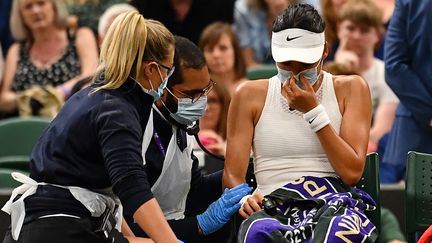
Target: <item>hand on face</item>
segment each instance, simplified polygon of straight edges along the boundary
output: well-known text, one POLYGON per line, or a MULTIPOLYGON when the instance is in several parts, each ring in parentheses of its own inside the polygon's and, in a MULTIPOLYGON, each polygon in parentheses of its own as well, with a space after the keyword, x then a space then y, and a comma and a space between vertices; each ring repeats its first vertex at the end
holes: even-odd
POLYGON ((289 107, 299 111, 305 113, 317 106, 319 103, 316 96, 313 88, 309 82, 300 74, 300 79, 305 89, 301 89, 296 83, 294 77, 291 77, 288 81, 283 84, 282 89, 282 94, 287 98, 289 107))
POLYGON ((357 54, 353 51, 348 48, 348 38, 346 37, 341 39, 340 44, 335 54, 335 62, 340 63, 345 65, 349 68, 353 70, 358 70, 359 66, 359 58, 357 54))

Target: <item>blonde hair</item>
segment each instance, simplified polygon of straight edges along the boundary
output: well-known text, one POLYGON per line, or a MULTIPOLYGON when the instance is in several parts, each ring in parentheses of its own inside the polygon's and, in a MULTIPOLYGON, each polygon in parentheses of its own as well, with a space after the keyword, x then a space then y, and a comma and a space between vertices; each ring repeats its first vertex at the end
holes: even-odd
MULTIPOLYGON (((136 11, 129 11, 119 15, 109 28, 101 47, 100 58, 100 62, 97 73, 105 72, 105 84, 95 89, 95 91, 102 89, 115 89, 121 86, 129 76, 137 80, 142 76, 142 65, 144 61, 155 61, 160 62, 166 58, 174 47, 175 40, 173 34, 162 24, 158 21, 146 19, 136 11)), ((100 75, 95 75, 93 79, 94 80, 100 75)))
MULTIPOLYGON (((22 40, 31 39, 32 37, 32 33, 22 20, 22 16, 20 12, 20 5, 23 0, 13 0, 12 3, 11 13, 10 20, 10 27, 13 38, 18 41, 22 40)), ((66 30, 68 21, 69 14, 67 10, 66 6, 63 0, 49 0, 53 6, 55 13, 55 19, 54 21, 55 25, 66 30)))

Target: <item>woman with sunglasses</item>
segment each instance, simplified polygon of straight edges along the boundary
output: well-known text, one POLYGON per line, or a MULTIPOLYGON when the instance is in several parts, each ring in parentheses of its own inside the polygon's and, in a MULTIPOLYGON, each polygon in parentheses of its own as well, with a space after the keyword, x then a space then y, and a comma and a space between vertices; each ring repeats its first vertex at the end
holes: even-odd
POLYGON ((3 209, 11 215, 11 230, 6 233, 5 242, 146 242, 145 238, 135 238, 127 225, 122 223, 122 214, 126 217, 132 217, 142 230, 155 242, 179 242, 169 226, 158 203, 154 198, 147 180, 148 176, 143 168, 143 159, 141 153, 143 138, 154 101, 159 99, 172 73, 175 40, 173 36, 160 22, 145 19, 136 10, 119 15, 109 29, 101 48, 100 65, 91 85, 74 94, 40 137, 32 152, 30 165, 31 171, 30 177, 20 174, 13 174, 14 178, 24 184, 16 189, 3 209), (121 224, 122 234, 118 230, 121 224))

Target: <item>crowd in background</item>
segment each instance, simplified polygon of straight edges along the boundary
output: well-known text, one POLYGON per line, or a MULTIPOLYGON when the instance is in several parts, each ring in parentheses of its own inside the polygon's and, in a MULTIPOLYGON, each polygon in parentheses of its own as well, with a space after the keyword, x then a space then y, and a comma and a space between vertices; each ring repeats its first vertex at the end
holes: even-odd
MULTIPOLYGON (((239 0, 168 0, 164 1, 144 0, 45 0, 41 1, 23 0, 3 0, 0 4, 0 40, 3 53, 0 52, 0 118, 30 115, 54 116, 64 102, 77 91, 87 85, 98 64, 98 54, 107 29, 117 15, 126 11, 136 9, 146 18, 159 20, 174 34, 186 37, 199 46, 206 60, 211 78, 217 85, 208 95, 208 108, 201 120, 200 140, 209 150, 218 154, 224 154, 226 150, 226 134, 228 107, 236 89, 244 83, 253 81, 247 79, 247 70, 265 65, 275 65, 270 51, 272 27, 275 17, 291 3, 309 3, 319 10, 326 23, 325 35, 329 54, 324 63, 324 70, 334 74, 348 75, 355 74, 362 76, 368 83, 372 99, 373 110, 368 150, 370 152, 378 151, 381 157, 386 153, 390 134, 396 116, 398 104, 416 93, 400 95, 398 84, 389 87, 385 67, 386 63, 384 47, 390 22, 395 6, 395 0, 239 0), (44 109, 49 106, 55 109, 44 109)), ((404 179, 400 174, 383 174, 380 179, 385 183, 398 183, 404 179)), ((428 95, 432 93, 430 80, 428 86, 422 86, 428 95)), ((423 102, 431 110, 432 103, 423 102)), ((398 163, 392 160, 389 164, 398 163)), ((430 127, 425 129, 430 133, 430 127)))

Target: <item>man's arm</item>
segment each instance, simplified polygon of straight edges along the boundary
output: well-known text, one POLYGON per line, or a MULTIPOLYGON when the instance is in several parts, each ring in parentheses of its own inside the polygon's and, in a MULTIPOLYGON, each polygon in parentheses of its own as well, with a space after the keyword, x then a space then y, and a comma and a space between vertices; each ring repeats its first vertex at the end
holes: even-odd
POLYGON ((432 94, 430 88, 426 86, 424 82, 432 82, 431 75, 428 80, 421 80, 419 74, 414 71, 412 65, 414 61, 412 55, 422 55, 425 59, 423 63, 424 67, 418 69, 427 71, 430 67, 431 51, 430 43, 426 43, 428 37, 432 32, 431 22, 432 16, 426 16, 426 12, 430 14, 430 10, 426 10, 420 11, 411 5, 419 4, 432 6, 430 2, 422 1, 407 3, 408 1, 396 0, 395 10, 388 29, 385 45, 385 62, 386 80, 388 84, 397 96, 402 104, 410 111, 411 111, 416 119, 426 125, 430 125, 432 117, 432 94), (417 33, 413 36, 408 36, 407 31, 408 27, 408 17, 415 14, 416 24, 410 23, 411 28, 415 28, 423 33, 417 33), (422 46, 425 45, 424 52, 420 53, 414 49, 421 47, 412 47, 409 43, 416 43, 422 46))

